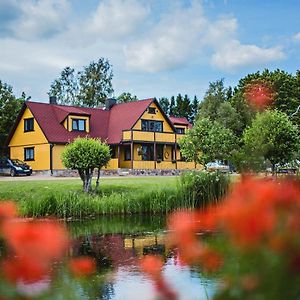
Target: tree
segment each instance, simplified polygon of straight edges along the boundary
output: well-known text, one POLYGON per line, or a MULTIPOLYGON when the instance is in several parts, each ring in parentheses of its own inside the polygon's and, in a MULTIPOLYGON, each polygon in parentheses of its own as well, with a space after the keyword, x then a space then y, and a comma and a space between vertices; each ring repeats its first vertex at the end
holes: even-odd
POLYGON ((54 81, 51 85, 50 90, 48 93, 50 96, 56 96, 59 104, 64 104, 68 105, 77 103, 78 91, 78 80, 76 72, 75 74, 75 69, 68 67, 66 67, 61 73, 60 77, 54 81))
POLYGON ((90 192, 92 188, 92 178, 94 169, 97 168, 98 170, 98 175, 97 179, 96 188, 98 187, 99 183, 100 169, 108 163, 111 157, 110 150, 109 146, 105 143, 98 139, 86 138, 78 138, 68 145, 66 147, 62 154, 62 161, 65 167, 70 169, 74 169, 78 170, 80 177, 83 182, 83 188, 85 192, 90 192))
POLYGON ((208 118, 213 121, 215 121, 217 116, 217 111, 219 107, 222 103, 226 101, 226 94, 227 90, 224 86, 224 80, 222 79, 214 82, 210 82, 208 90, 207 90, 203 100, 200 104, 198 113, 200 118, 208 118))
POLYGON ((51 96, 57 96, 58 100, 58 103, 62 104, 83 106, 88 107, 98 107, 100 103, 105 103, 105 99, 109 97, 113 92, 112 83, 111 83, 113 75, 112 68, 108 60, 101 58, 96 62, 91 62, 89 65, 84 67, 83 71, 75 72, 74 68, 67 67, 62 71, 60 77, 53 82, 48 93, 51 96))
POLYGON ((218 123, 219 123, 224 127, 229 129, 238 136, 238 134, 241 128, 241 122, 238 114, 234 107, 232 106, 230 102, 226 101, 226 102, 221 103, 217 111, 216 119, 218 123))
POLYGON ((251 126, 244 131, 243 138, 244 144, 243 151, 246 155, 245 156, 247 165, 251 165, 252 159, 254 157, 260 157, 264 159, 264 161, 269 161, 272 167, 272 171, 275 172, 277 165, 282 165, 291 162, 295 156, 295 154, 299 151, 300 143, 298 131, 298 127, 292 123, 286 114, 277 110, 268 110, 257 114, 251 126))
POLYGON ((6 154, 6 147, 5 145, 10 131, 14 124, 23 104, 25 100, 30 100, 23 91, 21 99, 14 96, 12 87, 8 84, 4 83, 0 80, 0 155, 6 154))
POLYGON ((218 160, 229 160, 233 151, 236 147, 236 139, 231 130, 225 128, 218 123, 212 121, 207 118, 203 118, 201 119, 197 120, 193 128, 189 130, 185 136, 181 139, 179 141, 180 150, 183 156, 190 161, 194 161, 196 165, 197 164, 205 164, 211 161, 218 160))
POLYGON ((169 115, 170 103, 168 99, 169 98, 163 97, 158 100, 160 101, 158 101, 163 111, 168 115, 169 115))
POLYGON ((175 108, 176 110, 175 98, 173 95, 170 99, 169 114, 171 116, 175 116, 176 113, 175 108))
POLYGON ((191 117, 191 123, 194 124, 196 116, 197 116, 199 107, 199 102, 196 95, 195 94, 193 101, 191 105, 192 110, 191 117))
POLYGON ((122 94, 117 97, 117 102, 120 103, 125 103, 135 101, 139 100, 138 99, 136 95, 132 95, 131 93, 127 92, 123 92, 122 94))

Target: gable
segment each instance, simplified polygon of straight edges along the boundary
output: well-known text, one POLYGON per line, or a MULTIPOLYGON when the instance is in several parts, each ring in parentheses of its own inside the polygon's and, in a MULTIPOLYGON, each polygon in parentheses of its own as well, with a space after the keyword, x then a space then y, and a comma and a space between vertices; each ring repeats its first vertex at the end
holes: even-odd
POLYGON ((142 120, 147 120, 158 121, 163 122, 163 132, 174 132, 174 130, 171 126, 167 116, 163 113, 161 109, 154 100, 149 106, 150 110, 155 110, 155 113, 150 113, 148 107, 145 111, 140 117, 132 129, 137 130, 142 130, 142 120))
POLYGON ((48 141, 39 124, 34 116, 28 107, 26 107, 22 115, 19 119, 19 121, 10 139, 9 146, 15 146, 30 145, 48 143, 48 141), (25 132, 24 124, 24 120, 27 119, 31 119, 29 118, 33 118, 34 122, 34 130, 32 131, 25 132))

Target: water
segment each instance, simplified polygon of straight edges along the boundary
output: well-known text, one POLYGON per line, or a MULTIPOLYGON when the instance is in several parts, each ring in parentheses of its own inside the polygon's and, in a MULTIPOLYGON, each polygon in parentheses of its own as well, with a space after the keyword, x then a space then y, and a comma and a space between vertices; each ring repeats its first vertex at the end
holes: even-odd
POLYGON ((165 262, 163 269, 164 277, 169 284, 179 295, 179 299, 184 300, 212 299, 217 284, 216 280, 209 279, 203 276, 201 270, 181 265, 178 261, 172 250, 167 248, 165 244, 165 229, 166 219, 162 216, 128 216, 118 217, 102 217, 96 220, 91 220, 83 222, 73 222, 68 224, 73 239, 72 246, 72 256, 84 255, 88 255, 96 258, 98 275, 105 279, 97 288, 96 299, 111 300, 136 300, 140 299, 147 300, 151 300, 156 299, 157 294, 151 280, 144 274, 140 272, 138 265, 140 258, 147 254, 161 254, 165 262))

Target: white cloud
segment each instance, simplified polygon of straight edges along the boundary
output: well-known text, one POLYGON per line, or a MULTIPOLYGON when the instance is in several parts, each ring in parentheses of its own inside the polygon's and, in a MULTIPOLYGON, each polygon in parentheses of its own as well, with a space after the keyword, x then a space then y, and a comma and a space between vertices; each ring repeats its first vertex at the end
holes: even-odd
POLYGON ((198 52, 203 45, 201 41, 206 25, 206 21, 203 15, 202 7, 198 2, 194 1, 192 5, 188 8, 178 7, 163 16, 146 37, 136 41, 131 44, 124 47, 125 56, 127 60, 127 65, 130 69, 134 69, 143 71, 152 72, 176 68, 186 63, 194 54, 198 52))
POLYGON ((293 39, 298 42, 300 42, 300 32, 299 32, 293 36, 293 39))
POLYGON ((141 22, 143 22, 145 18, 150 12, 149 7, 145 5, 141 2, 136 0, 115 0, 111 1, 105 0, 100 2, 96 10, 92 15, 91 18, 86 25, 86 34, 97 35, 110 39, 115 39, 121 37, 127 36, 137 31, 141 22))
POLYGON ((228 71, 232 71, 240 67, 253 66, 260 66, 271 61, 281 60, 286 57, 283 52, 279 47, 269 48, 261 48, 257 46, 253 45, 242 45, 238 40, 233 40, 228 42, 218 49, 215 52, 212 57, 212 65, 213 65, 220 69, 228 71))
POLYGON ((48 38, 53 35, 61 31, 66 28, 66 27, 70 6, 67 0, 40 0, 36 1, 30 0, 19 1, 20 17, 11 24, 10 27, 11 30, 17 38, 25 39, 48 38))
POLYGON ((284 58, 284 53, 279 47, 267 48, 262 48, 256 45, 242 44, 238 39, 238 23, 236 19, 231 17, 223 17, 215 21, 209 20, 204 14, 201 2, 194 0, 190 6, 177 8, 168 12, 168 14, 162 16, 159 22, 155 25, 146 38, 139 39, 124 47, 124 51, 127 65, 129 69, 150 72, 156 72, 164 70, 168 70, 199 61, 207 52, 211 52, 211 64, 220 69, 230 72, 240 67, 262 64, 272 61, 279 60, 284 58))

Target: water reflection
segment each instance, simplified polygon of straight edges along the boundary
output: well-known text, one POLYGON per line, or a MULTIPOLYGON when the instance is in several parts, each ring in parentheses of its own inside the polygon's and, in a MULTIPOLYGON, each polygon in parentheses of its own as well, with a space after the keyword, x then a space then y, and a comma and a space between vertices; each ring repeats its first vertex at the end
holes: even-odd
POLYGON ((98 299, 108 300, 137 299, 151 300, 155 299, 155 292, 152 283, 145 275, 141 273, 138 267, 138 261, 143 255, 153 253, 161 254, 165 258, 165 263, 163 272, 166 279, 169 283, 180 296, 179 299, 187 300, 200 299, 211 299, 215 289, 216 282, 203 277, 200 271, 189 267, 180 265, 174 252, 166 247, 165 242, 165 219, 163 216, 147 217, 138 216, 128 217, 103 217, 97 220, 80 223, 75 223, 69 224, 70 230, 74 237, 72 242, 71 253, 72 256, 86 255, 94 257, 97 262, 97 269, 100 274, 105 274, 107 278, 104 283, 98 287, 99 291, 98 299))

